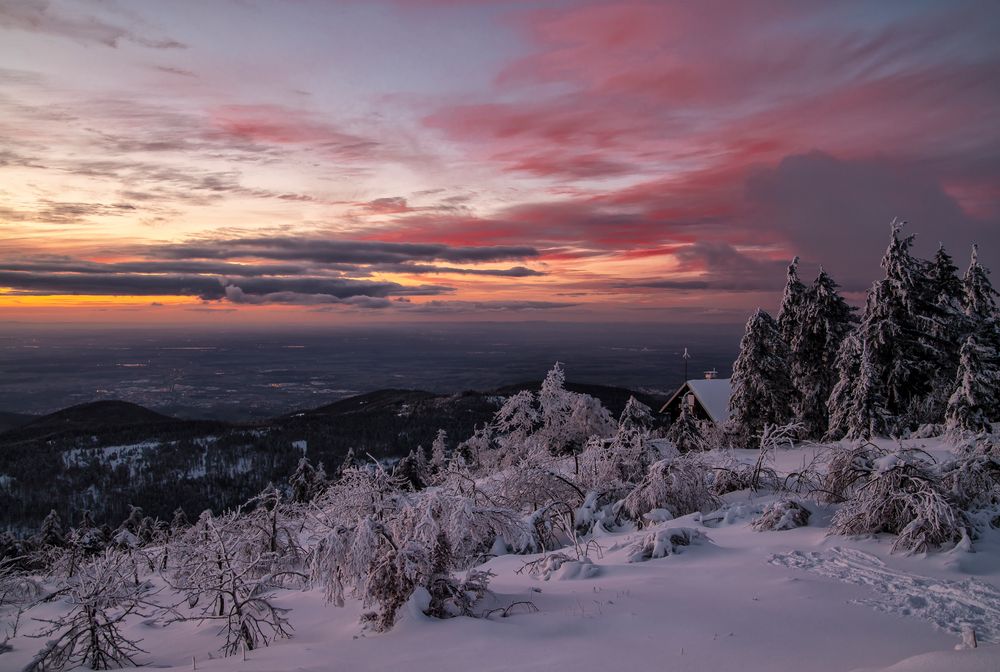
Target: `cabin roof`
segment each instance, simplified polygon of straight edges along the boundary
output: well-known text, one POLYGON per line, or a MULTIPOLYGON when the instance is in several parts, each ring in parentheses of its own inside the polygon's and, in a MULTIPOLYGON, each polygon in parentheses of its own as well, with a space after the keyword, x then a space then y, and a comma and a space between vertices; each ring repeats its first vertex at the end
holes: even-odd
POLYGON ((732 394, 731 379, 717 379, 695 379, 689 380, 679 388, 661 410, 663 412, 680 396, 688 392, 692 393, 712 421, 721 424, 729 420, 730 416, 729 404, 732 394))

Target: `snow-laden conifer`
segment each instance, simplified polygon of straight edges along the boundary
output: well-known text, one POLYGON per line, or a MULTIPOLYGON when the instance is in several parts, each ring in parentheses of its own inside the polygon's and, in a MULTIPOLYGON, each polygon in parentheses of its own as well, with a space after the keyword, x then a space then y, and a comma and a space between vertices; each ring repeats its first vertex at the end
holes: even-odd
POLYGON ((757 447, 761 433, 767 424, 784 425, 791 421, 793 414, 792 404, 795 394, 789 372, 789 351, 774 319, 764 311, 758 308, 748 321, 745 334, 741 340, 739 356, 734 364, 731 382, 733 391, 730 402, 731 424, 737 440, 749 447, 757 447))
POLYGON ((890 431, 890 424, 889 414, 885 406, 882 384, 878 377, 876 369, 873 363, 871 351, 865 341, 862 345, 858 378, 853 387, 853 393, 850 398, 846 434, 848 439, 869 439, 887 435, 890 431))
POLYGON ((796 418, 803 424, 803 437, 815 439, 822 437, 828 429, 828 403, 837 380, 837 358, 842 343, 853 327, 856 321, 853 308, 849 306, 837 290, 839 285, 821 268, 817 277, 807 293, 801 311, 800 325, 790 346, 791 354, 791 373, 798 395, 796 418))
POLYGON ((798 271, 799 257, 795 256, 787 268, 786 282, 777 316, 778 327, 786 343, 791 349, 797 338, 802 326, 808 291, 806 287, 799 278, 798 271))
POLYGON ((679 452, 683 453, 705 449, 704 439, 699 421, 695 416, 687 397, 681 401, 680 413, 668 429, 665 438, 669 440, 679 452))
POLYGON ((860 374, 862 353, 862 345, 858 330, 848 334, 842 342, 834 362, 836 381, 827 402, 828 427, 825 438, 836 440, 847 434, 854 396, 854 387, 860 374))
POLYGON ((947 429, 977 432, 990 430, 990 412, 997 404, 998 390, 1000 390, 1000 372, 988 358, 979 345, 974 335, 970 335, 962 346, 957 374, 953 385, 954 391, 949 399, 946 415, 947 429))
POLYGON ((882 382, 886 407, 893 419, 891 430, 897 432, 937 419, 925 417, 926 399, 932 388, 936 363, 942 355, 937 339, 932 336, 937 310, 928 277, 929 264, 911 255, 914 235, 902 235, 902 222, 893 222, 889 246, 882 260, 885 277, 874 284, 869 294, 860 327, 861 337, 868 348, 874 378, 882 382))

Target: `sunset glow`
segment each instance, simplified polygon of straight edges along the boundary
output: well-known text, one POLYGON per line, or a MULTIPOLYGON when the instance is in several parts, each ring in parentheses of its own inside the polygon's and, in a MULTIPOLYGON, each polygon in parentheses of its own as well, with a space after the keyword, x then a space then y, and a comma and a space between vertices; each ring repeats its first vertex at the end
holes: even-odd
POLYGON ((254 2, 14 0, 0 4, 0 319, 34 322, 185 322, 308 323, 430 319, 488 319, 741 321, 749 307, 775 304, 787 259, 799 254, 807 275, 823 264, 855 299, 872 282, 892 217, 908 219, 924 253, 941 241, 961 260, 975 239, 988 266, 1000 263, 1000 54, 998 5, 984 2, 455 2, 442 0, 254 2))

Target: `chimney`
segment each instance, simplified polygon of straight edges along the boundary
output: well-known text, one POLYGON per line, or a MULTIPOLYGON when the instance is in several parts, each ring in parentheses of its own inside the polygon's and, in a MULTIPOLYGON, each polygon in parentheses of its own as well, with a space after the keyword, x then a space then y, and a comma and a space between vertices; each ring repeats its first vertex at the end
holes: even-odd
POLYGON ((704 372, 704 378, 707 380, 712 380, 717 378, 718 372, 715 368, 704 372))

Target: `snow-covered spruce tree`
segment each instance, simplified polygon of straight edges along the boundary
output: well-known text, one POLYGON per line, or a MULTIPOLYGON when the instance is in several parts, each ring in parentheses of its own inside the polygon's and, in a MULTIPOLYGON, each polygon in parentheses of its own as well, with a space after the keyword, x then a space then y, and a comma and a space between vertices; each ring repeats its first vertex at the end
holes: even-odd
POLYGON ((289 485, 291 488, 291 497, 293 502, 301 504, 311 501, 315 494, 315 488, 316 471, 307 456, 304 456, 300 458, 295 471, 289 479, 289 485))
POLYGON ((46 626, 33 636, 49 640, 26 668, 25 672, 57 671, 86 666, 95 671, 136 665, 135 655, 143 652, 138 641, 125 636, 122 631, 123 622, 133 614, 139 614, 144 606, 148 606, 149 586, 145 583, 136 584, 131 580, 132 562, 124 553, 109 550, 85 564, 59 590, 65 595, 69 610, 57 619, 40 619, 46 626))
POLYGON ((847 304, 837 290, 838 286, 830 276, 821 268, 817 277, 807 293, 801 312, 800 327, 790 345, 792 353, 791 371, 794 385, 798 391, 797 418, 803 425, 804 438, 819 439, 827 432, 829 415, 827 406, 837 380, 837 369, 836 364, 841 345, 856 323, 855 309, 847 304))
POLYGON ((400 459, 393 469, 393 477, 401 482, 407 488, 413 491, 417 491, 422 489, 427 486, 424 481, 425 474, 421 473, 416 448, 407 455, 400 459))
MULTIPOLYGON (((967 317, 968 331, 975 336, 982 353, 982 357, 985 367, 991 370, 1000 369, 1000 314, 997 309, 996 298, 997 294, 989 279, 989 270, 980 264, 978 257, 978 248, 973 246, 969 267, 964 276, 962 304, 967 317)), ((1000 420, 1000 395, 995 395, 993 402, 985 411, 990 421, 1000 420)))
POLYGON ((445 470, 447 466, 447 434, 444 429, 439 429, 431 447, 430 469, 433 474, 439 474, 445 470))
POLYGON ((803 324, 805 308, 808 301, 808 292, 806 287, 799 278, 797 270, 800 257, 795 256, 787 268, 787 279, 777 317, 778 327, 786 343, 789 347, 794 358, 796 349, 795 345, 799 337, 803 324))
POLYGON ((853 408, 854 387, 860 375, 862 356, 862 345, 859 332, 854 330, 845 337, 838 351, 834 364, 836 380, 827 403, 828 428, 824 438, 828 440, 838 440, 847 434, 849 423, 853 408))
POLYGON ((618 420, 618 432, 642 432, 649 433, 654 423, 654 418, 651 408, 630 395, 630 396, 618 420))
POLYGON ((870 439, 881 436, 885 436, 889 433, 891 424, 882 391, 882 384, 877 375, 868 344, 863 342, 858 377, 855 383, 848 410, 846 436, 850 439, 870 439))
POLYGON ((679 452, 684 453, 703 450, 705 447, 700 425, 692 410, 691 406, 686 398, 682 400, 680 413, 678 417, 670 426, 665 437, 670 441, 679 452))
POLYGON ((996 292, 989 279, 989 271, 978 261, 978 246, 973 245, 969 266, 963 278, 962 305, 967 315, 979 322, 984 322, 997 318, 996 292))
POLYGON ((942 356, 940 345, 934 337, 935 323, 939 318, 931 285, 928 281, 928 263, 912 256, 913 235, 901 236, 902 222, 892 222, 890 243, 882 260, 886 278, 875 283, 870 291, 860 326, 861 337, 869 349, 875 377, 883 383, 887 410, 894 420, 891 432, 900 432, 926 422, 935 422, 940 418, 926 417, 926 400, 932 388, 936 363, 942 356))
POLYGON ((792 420, 795 391, 789 373, 789 353, 775 320, 763 310, 759 308, 748 321, 745 334, 741 340, 739 356, 734 364, 731 383, 733 391, 730 402, 731 426, 737 439, 747 447, 756 447, 765 425, 770 424, 784 425, 792 420))
POLYGON ((927 280, 929 295, 933 301, 933 318, 929 324, 929 338, 938 351, 938 358, 933 369, 930 391, 923 401, 922 420, 930 422, 935 426, 943 420, 958 366, 960 347, 969 331, 967 318, 962 308, 963 287, 952 258, 942 245, 940 245, 928 267, 927 280))
POLYGON ((946 413, 946 425, 948 429, 973 432, 990 431, 990 411, 997 406, 998 389, 1000 391, 1000 373, 978 344, 974 335, 970 335, 962 346, 956 379, 953 384, 954 390, 949 400, 946 413))
POLYGON ((35 538, 37 543, 41 546, 59 548, 65 546, 66 541, 60 517, 54 508, 46 516, 35 538))

